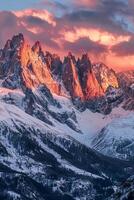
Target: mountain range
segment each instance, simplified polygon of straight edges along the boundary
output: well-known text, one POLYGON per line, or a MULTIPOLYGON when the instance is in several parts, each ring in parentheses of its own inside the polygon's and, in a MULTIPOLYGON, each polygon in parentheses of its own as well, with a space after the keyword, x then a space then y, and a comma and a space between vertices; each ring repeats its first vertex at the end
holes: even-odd
POLYGON ((7 41, 3 49, 0 50, 0 199, 11 200, 55 200, 94 200, 117 199, 116 189, 122 181, 129 180, 134 174, 134 74, 134 70, 117 73, 103 63, 92 63, 87 53, 85 53, 78 59, 70 52, 61 60, 59 55, 44 51, 38 40, 32 47, 25 39, 21 33, 7 41))

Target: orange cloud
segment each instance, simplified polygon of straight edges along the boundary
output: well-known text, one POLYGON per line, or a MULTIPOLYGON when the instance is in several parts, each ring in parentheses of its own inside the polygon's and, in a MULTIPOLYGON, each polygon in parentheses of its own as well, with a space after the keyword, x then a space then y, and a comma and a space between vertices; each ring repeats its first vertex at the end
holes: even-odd
POLYGON ((99 42, 100 44, 107 45, 109 46, 114 45, 120 42, 127 41, 130 39, 130 36, 124 36, 118 35, 120 36, 114 36, 114 35, 104 31, 100 31, 95 29, 87 28, 74 28, 74 30, 72 31, 66 31, 64 30, 62 34, 65 40, 70 42, 74 42, 83 37, 87 37, 91 40, 95 42, 99 42))
POLYGON ((38 17, 39 19, 47 21, 48 23, 54 26, 56 26, 56 21, 54 19, 53 15, 49 12, 46 10, 39 10, 28 9, 24 10, 18 11, 13 11, 13 12, 16 16, 20 18, 20 17, 29 16, 38 17))

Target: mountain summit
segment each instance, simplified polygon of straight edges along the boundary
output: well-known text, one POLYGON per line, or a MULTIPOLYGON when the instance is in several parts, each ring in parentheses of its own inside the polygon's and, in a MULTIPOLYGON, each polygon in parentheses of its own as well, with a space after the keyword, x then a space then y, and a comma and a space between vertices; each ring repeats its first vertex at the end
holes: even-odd
POLYGON ((106 72, 103 68, 102 70, 99 68, 100 72, 99 73, 101 77, 101 82, 99 81, 98 74, 96 74, 89 58, 87 54, 82 55, 81 59, 76 60, 75 56, 73 56, 71 52, 65 58, 63 64, 59 57, 48 52, 44 53, 41 46, 40 42, 38 40, 31 49, 29 43, 25 40, 23 34, 15 35, 11 40, 8 40, 5 46, 1 51, 0 62, 0 76, 3 80, 2 85, 8 88, 28 88, 33 90, 42 84, 46 85, 51 92, 60 95, 70 95, 72 99, 78 98, 85 101, 103 96, 106 90, 109 86, 118 87, 116 75, 113 72, 113 81, 111 81, 111 76, 107 76, 110 73, 108 68, 106 72), (104 83, 102 71, 104 71, 107 77, 105 80, 105 88, 104 83))

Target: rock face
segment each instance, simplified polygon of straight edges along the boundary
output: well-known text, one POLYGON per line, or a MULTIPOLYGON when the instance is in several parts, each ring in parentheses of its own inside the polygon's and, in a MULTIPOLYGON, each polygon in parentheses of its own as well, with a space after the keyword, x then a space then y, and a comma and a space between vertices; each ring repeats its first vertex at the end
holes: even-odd
POLYGON ((82 55, 82 58, 80 59, 76 62, 76 60, 74 56, 73 57, 71 53, 69 53, 68 57, 66 57, 64 61, 62 74, 62 78, 67 90, 70 92, 71 96, 76 97, 78 97, 83 100, 90 100, 104 95, 103 91, 96 78, 94 72, 93 72, 91 63, 87 54, 82 55))
POLYGON ((40 56, 38 56, 37 52, 32 51, 30 47, 25 43, 24 43, 23 47, 21 50, 21 57, 22 75, 23 79, 25 84, 28 88, 33 89, 37 87, 41 84, 43 84, 47 86, 53 94, 54 93, 61 95, 60 94, 60 85, 54 80, 48 67, 46 63, 42 62, 42 60, 40 56))
POLYGON ((117 76, 115 72, 113 72, 115 71, 109 68, 104 64, 102 63, 97 63, 99 64, 94 64, 93 66, 93 70, 100 85, 104 92, 106 92, 107 88, 110 86, 112 86, 114 88, 118 88, 119 86, 117 76))
POLYGON ((70 95, 73 99, 78 98, 83 101, 91 100, 97 98, 104 96, 106 89, 110 86, 114 87, 118 87, 118 83, 115 74, 113 70, 109 70, 105 65, 93 66, 92 65, 87 54, 83 54, 81 58, 77 62, 74 56, 70 53, 65 58, 63 64, 58 55, 47 52, 44 55, 40 42, 38 41, 34 44, 32 48, 30 46, 25 40, 22 34, 20 34, 13 37, 12 40, 8 40, 3 50, 1 50, 0 57, 0 76, 3 80, 3 86, 10 88, 20 88, 25 86, 26 88, 33 89, 37 88, 41 84, 46 85, 51 92, 60 95, 65 95, 65 89, 63 93, 64 86, 70 95))
POLYGON ((82 55, 82 57, 78 62, 79 75, 80 77, 82 88, 85 99, 86 100, 87 100, 97 97, 103 96, 103 92, 101 87, 98 82, 92 69, 92 67, 91 63, 87 54, 83 54, 85 55, 82 55))
POLYGON ((22 34, 17 35, 19 36, 15 36, 11 39, 13 40, 8 40, 2 52, 2 54, 0 60, 0 70, 1 74, 0 75, 3 79, 3 81, 2 85, 11 88, 19 88, 21 85, 22 80, 21 71, 20 63, 21 53, 21 49, 23 45, 24 41, 24 38, 22 34))
POLYGON ((124 94, 124 99, 123 108, 126 110, 134 110, 134 70, 130 70, 132 71, 127 71, 118 73, 117 75, 120 88, 122 88, 122 90, 124 94))
POLYGON ((78 72, 78 70, 76 66, 76 61, 74 56, 70 53, 69 53, 67 57, 64 60, 62 72, 62 79, 65 86, 67 90, 73 98, 78 98, 83 99, 84 97, 80 82, 78 72))
POLYGON ((62 69, 62 61, 61 61, 59 56, 55 54, 51 54, 50 52, 46 52, 45 59, 46 62, 49 67, 50 71, 51 69, 52 75, 53 75, 57 77, 59 79, 61 79, 62 69))
POLYGON ((129 88, 133 83, 134 85, 134 70, 130 70, 130 71, 121 72, 117 74, 118 79, 119 83, 119 86, 125 89, 129 88))
POLYGON ((15 35, 11 40, 8 40, 4 48, 0 50, 0 76, 1 80, 0 84, 4 87, 11 89, 15 89, 20 88, 23 90, 29 89, 33 90, 37 89, 41 85, 45 85, 49 89, 52 94, 56 94, 62 96, 67 96, 74 100, 75 104, 78 107, 83 109, 85 108, 85 104, 95 112, 107 113, 111 112, 112 108, 117 105, 123 101, 122 95, 120 91, 120 87, 124 92, 124 103, 123 107, 127 110, 133 110, 134 104, 133 95, 134 97, 133 80, 134 75, 133 71, 129 72, 116 74, 113 70, 101 63, 100 64, 92 65, 90 60, 87 54, 83 54, 81 58, 77 60, 70 52, 65 58, 63 64, 58 55, 48 52, 44 53, 39 41, 35 42, 31 49, 29 44, 25 40, 23 34, 15 35), (113 88, 114 94, 111 95, 111 89, 109 88, 113 88), (86 103, 89 101, 90 105, 86 103))
POLYGON ((34 46, 31 48, 29 44, 25 41, 23 36, 24 35, 20 34, 18 35, 13 37, 12 40, 7 42, 3 51, 3 56, 1 59, 0 68, 3 69, 1 75, 4 79, 5 75, 6 77, 3 81, 3 86, 5 86, 11 88, 20 88, 24 86, 29 89, 33 89, 37 88, 40 84, 43 84, 47 86, 52 93, 55 93, 59 95, 61 94, 62 95, 60 84, 53 78, 50 70, 45 61, 44 63, 42 59, 44 55, 39 42, 36 42, 34 46), (5 63, 2 62, 4 61, 5 63))

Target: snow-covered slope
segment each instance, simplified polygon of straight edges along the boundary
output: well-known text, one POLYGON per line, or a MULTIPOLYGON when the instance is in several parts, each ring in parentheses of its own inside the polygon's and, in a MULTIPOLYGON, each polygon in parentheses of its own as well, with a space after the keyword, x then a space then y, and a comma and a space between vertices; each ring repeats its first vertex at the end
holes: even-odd
MULTIPOLYGON (((50 193, 47 199, 52 199, 53 195, 57 195, 57 199, 63 198, 67 192, 71 199, 83 199, 89 196, 91 192, 94 199, 97 194, 101 195, 106 188, 103 188, 100 192, 98 189, 102 182, 107 183, 107 177, 112 175, 115 180, 122 176, 127 176, 126 168, 133 168, 133 164, 120 161, 116 161, 101 155, 86 147, 62 130, 62 131, 38 119, 31 116, 13 105, 9 105, 4 103, 0 103, 0 180, 0 184, 5 184, 2 195, 8 199, 11 194, 15 195, 19 195, 21 199, 25 199, 31 196, 29 199, 36 199, 37 197, 40 199, 45 199, 46 192, 48 187, 50 193), (78 195, 76 192, 78 188, 78 183, 79 181, 82 187, 78 195), (15 179, 17 182, 17 189, 15 186, 15 179), (45 191, 41 193, 41 187, 45 191), (11 180, 8 183, 7 180, 11 180)), ((110 182, 108 184, 113 185, 110 182)))
POLYGON ((97 133, 106 126, 114 119, 118 119, 122 116, 127 116, 130 112, 123 109, 121 105, 113 109, 109 115, 104 115, 100 113, 94 113, 88 109, 81 111, 77 109, 69 98, 61 96, 56 95, 50 96, 48 95, 46 90, 42 87, 40 90, 36 90, 31 92, 31 96, 29 99, 30 93, 28 95, 25 95, 22 90, 13 90, 5 88, 0 88, 0 101, 15 105, 24 111, 36 118, 46 123, 59 132, 69 135, 80 142, 88 147, 92 146, 91 145, 92 137, 96 136, 97 133), (34 110, 30 112, 30 107, 34 110))
POLYGON ((132 111, 132 113, 124 117, 122 117, 118 119, 114 119, 111 123, 101 130, 101 132, 96 136, 95 137, 92 142, 92 147, 102 153, 106 155, 123 159, 125 159, 129 160, 134 159, 134 114, 132 111))

